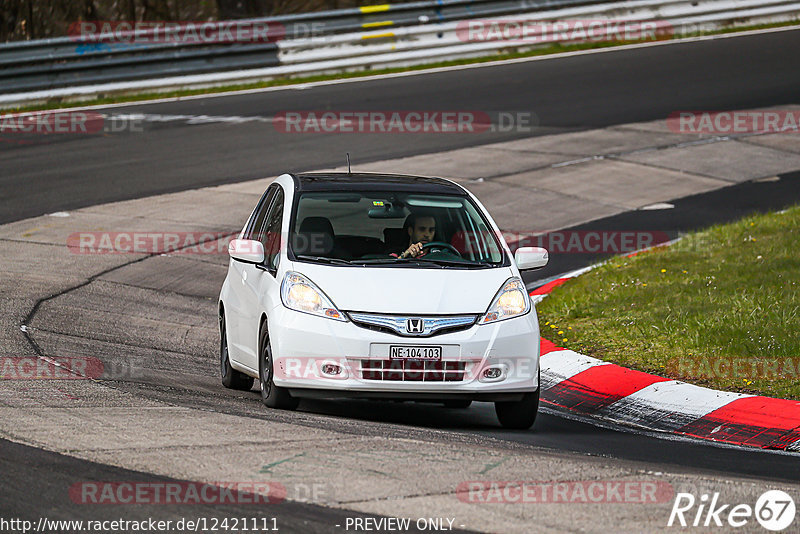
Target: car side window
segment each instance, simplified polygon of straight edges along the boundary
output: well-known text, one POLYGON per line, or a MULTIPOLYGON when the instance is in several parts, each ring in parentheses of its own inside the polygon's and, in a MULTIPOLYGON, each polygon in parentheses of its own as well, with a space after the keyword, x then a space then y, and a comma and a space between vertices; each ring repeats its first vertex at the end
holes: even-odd
POLYGON ((264 226, 260 235, 260 239, 264 246, 265 256, 265 264, 271 269, 277 269, 280 257, 284 196, 282 189, 278 187, 270 208, 264 222, 264 226))
POLYGON ((258 233, 263 226, 268 211, 275 195, 279 188, 278 184, 272 184, 262 197, 247 226, 242 239, 248 239, 259 240, 259 236, 258 233))

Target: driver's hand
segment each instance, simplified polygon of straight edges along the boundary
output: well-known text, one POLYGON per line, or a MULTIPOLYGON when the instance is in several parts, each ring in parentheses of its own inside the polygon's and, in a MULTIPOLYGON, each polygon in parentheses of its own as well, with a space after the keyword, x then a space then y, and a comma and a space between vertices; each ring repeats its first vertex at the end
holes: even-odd
POLYGON ((420 255, 423 249, 423 245, 422 241, 412 245, 401 255, 401 258, 416 257, 420 255))

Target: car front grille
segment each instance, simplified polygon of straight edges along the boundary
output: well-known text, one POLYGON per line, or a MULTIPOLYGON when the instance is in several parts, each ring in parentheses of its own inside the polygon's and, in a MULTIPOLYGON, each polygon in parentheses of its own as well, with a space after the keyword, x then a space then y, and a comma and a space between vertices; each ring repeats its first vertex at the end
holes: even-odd
POLYGON ((353 323, 361 327, 407 337, 430 337, 435 335, 469 329, 476 323, 478 315, 448 316, 415 316, 372 314, 350 311, 348 314, 353 323), (408 329, 408 320, 419 320, 420 330, 413 332, 408 329))
POLYGON ((366 380, 385 381, 447 382, 458 382, 464 380, 466 361, 430 361, 407 359, 397 360, 360 360, 361 364, 359 369, 362 379, 366 380))

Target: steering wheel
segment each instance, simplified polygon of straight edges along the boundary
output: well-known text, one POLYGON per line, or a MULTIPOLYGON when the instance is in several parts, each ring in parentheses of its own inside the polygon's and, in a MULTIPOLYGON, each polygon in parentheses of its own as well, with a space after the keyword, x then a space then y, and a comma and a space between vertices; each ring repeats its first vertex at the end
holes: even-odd
POLYGON ((448 243, 444 242, 433 241, 425 244, 422 247, 423 252, 424 250, 436 248, 446 249, 451 252, 458 257, 462 257, 461 253, 452 245, 448 243))

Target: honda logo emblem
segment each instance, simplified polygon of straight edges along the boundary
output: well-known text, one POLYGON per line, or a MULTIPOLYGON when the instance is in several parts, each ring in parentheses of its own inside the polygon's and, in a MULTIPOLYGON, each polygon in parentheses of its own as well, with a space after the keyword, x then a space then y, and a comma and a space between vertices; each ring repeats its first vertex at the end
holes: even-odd
POLYGON ((424 329, 424 323, 423 319, 419 318, 410 318, 406 320, 406 329, 408 333, 413 334, 422 334, 424 329))

